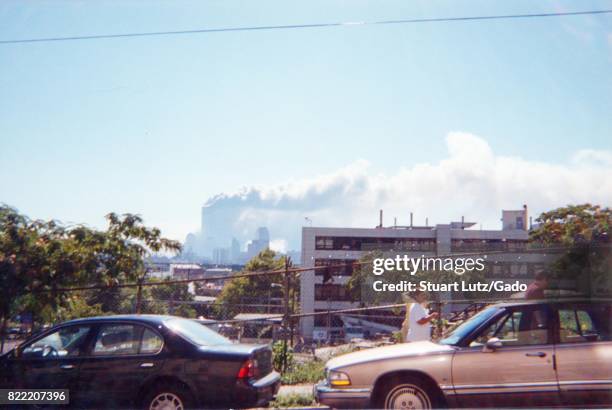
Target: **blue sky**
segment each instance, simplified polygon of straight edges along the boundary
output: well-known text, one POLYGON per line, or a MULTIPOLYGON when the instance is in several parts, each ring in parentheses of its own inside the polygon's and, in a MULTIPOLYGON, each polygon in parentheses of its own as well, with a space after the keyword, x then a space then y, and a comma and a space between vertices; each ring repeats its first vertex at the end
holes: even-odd
MULTIPOLYGON (((102 216, 111 211, 140 213, 150 223, 179 239, 199 226, 199 207, 211 196, 249 186, 271 186, 332 173, 360 159, 369 161, 371 173, 395 174, 401 168, 440 161, 448 156, 445 137, 454 130, 483 137, 497 155, 565 165, 578 150, 612 150, 612 14, 540 19, 239 32, 195 35, 0 45, 0 200, 33 217, 102 225, 102 216)), ((0 5, 0 40, 62 36, 245 26, 567 11, 612 8, 612 1, 353 1, 219 1, 95 1, 3 1, 0 5)))

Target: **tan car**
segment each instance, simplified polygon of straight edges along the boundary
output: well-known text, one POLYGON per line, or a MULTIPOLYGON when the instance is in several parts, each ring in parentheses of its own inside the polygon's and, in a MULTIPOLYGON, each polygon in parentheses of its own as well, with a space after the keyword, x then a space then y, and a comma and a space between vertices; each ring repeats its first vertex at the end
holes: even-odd
POLYGON ((562 301, 526 301, 492 305, 458 327, 439 343, 415 342, 359 351, 334 358, 327 363, 325 380, 315 386, 314 391, 318 402, 337 408, 369 408, 420 409, 448 407, 612 406, 612 302, 608 300, 568 300, 562 301))

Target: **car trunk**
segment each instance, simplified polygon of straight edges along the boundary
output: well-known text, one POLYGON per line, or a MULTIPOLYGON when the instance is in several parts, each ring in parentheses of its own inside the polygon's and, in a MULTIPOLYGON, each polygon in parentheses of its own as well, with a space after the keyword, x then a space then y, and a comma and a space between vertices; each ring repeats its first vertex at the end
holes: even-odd
POLYGON ((259 371, 258 378, 264 377, 273 371, 272 360, 272 351, 269 345, 262 345, 242 344, 239 343, 235 344, 229 344, 210 346, 203 346, 199 348, 203 352, 209 352, 218 357, 217 355, 239 356, 245 359, 249 358, 257 361, 257 367, 259 371))

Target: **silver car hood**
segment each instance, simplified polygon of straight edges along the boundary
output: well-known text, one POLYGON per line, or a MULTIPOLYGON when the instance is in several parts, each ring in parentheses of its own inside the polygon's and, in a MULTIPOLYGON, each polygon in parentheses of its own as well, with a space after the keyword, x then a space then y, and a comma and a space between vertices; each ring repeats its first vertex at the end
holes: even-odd
POLYGON ((336 357, 327 362, 327 369, 334 369, 366 362, 381 360, 392 359, 409 356, 416 356, 449 352, 455 350, 450 346, 437 344, 427 341, 418 342, 402 343, 393 345, 357 351, 336 357))

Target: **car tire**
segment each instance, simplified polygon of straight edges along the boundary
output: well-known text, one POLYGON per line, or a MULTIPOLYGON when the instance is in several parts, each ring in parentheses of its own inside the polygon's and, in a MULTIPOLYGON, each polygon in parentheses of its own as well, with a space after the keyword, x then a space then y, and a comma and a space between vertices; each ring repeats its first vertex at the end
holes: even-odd
POLYGON ((158 384, 148 391, 144 398, 142 408, 145 410, 157 410, 164 409, 183 410, 192 409, 194 406, 194 401, 191 392, 185 387, 177 383, 165 384, 158 384))
POLYGON ((409 376, 405 376, 400 378, 393 378, 385 383, 377 396, 376 404, 376 408, 387 409, 437 409, 445 407, 445 403, 441 395, 431 383, 425 382, 420 378, 409 376))

